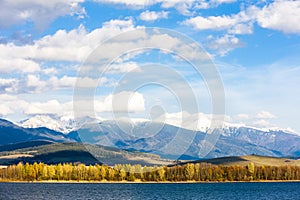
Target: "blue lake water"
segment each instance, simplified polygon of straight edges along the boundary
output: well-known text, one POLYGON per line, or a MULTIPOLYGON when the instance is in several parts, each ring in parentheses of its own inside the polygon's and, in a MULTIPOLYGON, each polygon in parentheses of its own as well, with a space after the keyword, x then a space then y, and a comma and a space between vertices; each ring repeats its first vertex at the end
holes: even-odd
POLYGON ((253 200, 264 199, 279 199, 277 200, 290 199, 295 200, 300 198, 300 183, 293 182, 283 183, 285 182, 275 183, 211 183, 163 184, 133 184, 112 184, 106 183, 102 184, 94 183, 90 184, 86 183, 81 184, 81 183, 68 184, 60 183, 0 183, 0 199, 3 200, 26 199, 31 200, 35 199, 56 200, 86 200, 103 199, 107 200, 114 199, 163 199, 167 200, 180 199, 232 199, 249 199, 253 200))

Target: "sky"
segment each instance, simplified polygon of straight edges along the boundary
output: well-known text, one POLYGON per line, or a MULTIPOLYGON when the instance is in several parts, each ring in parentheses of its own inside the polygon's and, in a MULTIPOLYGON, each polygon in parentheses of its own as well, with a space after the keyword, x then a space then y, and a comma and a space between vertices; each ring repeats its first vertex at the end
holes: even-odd
MULTIPOLYGON (((64 120, 74 117, 73 99, 76 99, 76 88, 91 89, 89 94, 93 102, 92 109, 97 118, 105 119, 115 116, 123 117, 128 115, 134 118, 144 119, 153 118, 161 119, 163 113, 163 120, 173 124, 181 124, 183 115, 190 120, 200 116, 204 121, 212 115, 215 101, 213 93, 220 89, 224 92, 224 100, 226 121, 258 127, 277 127, 300 132, 300 126, 298 114, 300 110, 300 95, 298 86, 300 85, 300 1, 282 0, 239 1, 235 0, 81 0, 57 0, 49 1, 27 0, 0 0, 0 117, 16 122, 37 115, 50 115, 64 120), (223 88, 209 87, 212 82, 190 64, 201 52, 205 52, 206 58, 210 60, 217 75, 223 88), (90 65, 93 54, 98 51, 100 45, 101 54, 93 55, 98 58, 110 58, 110 64, 105 68, 98 63, 94 66, 90 65), (177 50, 178 44, 192 41, 199 46, 195 49, 177 50), (141 46, 137 46, 139 40, 143 44, 162 48, 156 49, 136 49, 141 46), (122 99, 127 99, 128 104, 124 105, 122 99)), ((76 106, 88 109, 83 103, 76 106)))

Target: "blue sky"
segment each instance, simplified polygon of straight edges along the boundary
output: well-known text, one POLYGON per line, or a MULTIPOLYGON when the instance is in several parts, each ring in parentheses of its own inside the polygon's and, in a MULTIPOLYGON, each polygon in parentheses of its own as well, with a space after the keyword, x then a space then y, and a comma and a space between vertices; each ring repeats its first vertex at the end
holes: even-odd
MULTIPOLYGON (((50 2, 34 0, 19 1, 0 1, 0 116, 15 121, 27 118, 39 114, 48 114, 63 118, 71 118, 73 114, 73 89, 80 70, 88 57, 99 44, 112 37, 127 31, 132 31, 149 27, 167 28, 185 35, 200 44, 209 55, 218 70, 223 83, 226 98, 226 121, 260 127, 277 127, 294 130, 300 133, 300 127, 298 118, 300 97, 298 86, 300 85, 300 24, 300 1, 279 0, 271 1, 264 0, 252 1, 218 0, 134 0, 130 1, 122 0, 55 0, 50 2)), ((133 69, 139 69, 155 60, 155 64, 167 65, 183 76, 185 81, 190 84, 198 100, 200 116, 211 114, 211 96, 201 76, 195 74, 189 65, 163 52, 155 50, 119 59, 112 65, 110 70, 100 81, 96 92, 97 106, 97 117, 107 118, 112 97, 112 92, 126 74, 134 75, 133 69)), ((178 114, 189 112, 176 104, 176 92, 169 91, 165 88, 152 85, 132 92, 134 98, 130 109, 135 117, 146 118, 157 104, 170 116, 169 122, 177 123, 178 114)), ((85 83, 93 85, 93 81, 86 78, 85 83)), ((127 95, 125 88, 121 98, 127 95)), ((136 75, 137 79, 144 78, 136 75)), ((95 74, 99 79, 100 74, 95 74)))

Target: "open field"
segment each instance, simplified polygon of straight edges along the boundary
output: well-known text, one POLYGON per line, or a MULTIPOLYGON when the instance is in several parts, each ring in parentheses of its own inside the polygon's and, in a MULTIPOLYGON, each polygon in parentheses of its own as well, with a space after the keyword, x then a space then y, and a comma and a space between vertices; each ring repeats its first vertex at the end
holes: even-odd
POLYGON ((246 166, 250 163, 254 163, 257 166, 283 166, 287 165, 294 166, 300 166, 300 159, 280 158, 266 156, 252 155, 249 155, 245 156, 233 156, 217 158, 199 160, 195 161, 190 161, 192 162, 186 161, 178 164, 180 164, 180 165, 188 163, 203 163, 201 162, 209 163, 215 165, 219 165, 234 166, 238 165, 242 166, 246 166))

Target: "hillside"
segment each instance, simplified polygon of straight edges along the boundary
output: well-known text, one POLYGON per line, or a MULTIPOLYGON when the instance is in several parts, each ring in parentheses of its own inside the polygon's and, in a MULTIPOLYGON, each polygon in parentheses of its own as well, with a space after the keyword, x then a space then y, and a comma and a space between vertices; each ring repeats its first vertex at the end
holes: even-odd
MULTIPOLYGON (((105 147, 97 145, 84 145, 80 143, 56 143, 48 144, 46 141, 45 144, 38 144, 34 144, 34 146, 24 148, 20 147, 10 151, 6 151, 13 145, 0 146, 0 165, 4 165, 15 164, 19 162, 27 162, 31 163, 36 162, 42 162, 51 164, 60 163, 70 163, 68 162, 77 163, 75 162, 88 164, 103 163, 108 165, 121 164, 131 164, 154 165, 166 165, 171 163, 166 160, 160 159, 160 157, 156 155, 136 152, 131 152, 109 147, 105 147), (97 159, 89 152, 93 152, 99 157, 97 159), (86 148, 90 149, 88 152, 86 148)), ((21 146, 29 146, 27 145, 21 143, 21 146)), ((42 141, 38 142, 42 143, 42 141)))
POLYGON ((181 165, 189 163, 209 163, 215 165, 219 165, 234 166, 238 165, 242 166, 246 166, 250 163, 254 163, 257 166, 283 166, 287 165, 294 166, 300 166, 300 159, 282 158, 265 156, 253 155, 249 155, 245 156, 237 156, 223 157, 210 159, 206 159, 189 162, 183 162, 179 164, 181 165))

